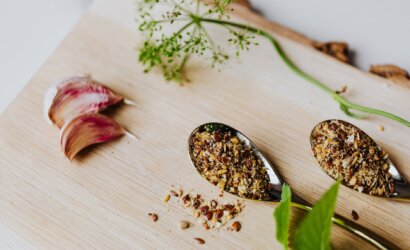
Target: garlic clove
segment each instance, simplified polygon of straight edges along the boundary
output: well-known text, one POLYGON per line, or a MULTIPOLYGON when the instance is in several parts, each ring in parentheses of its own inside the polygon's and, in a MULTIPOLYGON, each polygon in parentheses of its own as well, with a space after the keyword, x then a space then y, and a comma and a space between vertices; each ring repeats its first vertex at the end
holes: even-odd
POLYGON ((107 108, 108 107, 124 101, 124 98, 115 94, 111 89, 89 77, 71 77, 62 81, 56 85, 49 88, 44 101, 44 106, 46 115, 50 122, 56 124, 60 129, 64 124, 64 123, 79 115, 89 113, 96 113, 107 108))
POLYGON ((67 122, 62 128, 60 134, 60 141, 62 150, 67 158, 71 160, 83 149, 91 145, 102 143, 119 138, 126 133, 122 127, 112 119, 99 113, 82 114, 67 122))

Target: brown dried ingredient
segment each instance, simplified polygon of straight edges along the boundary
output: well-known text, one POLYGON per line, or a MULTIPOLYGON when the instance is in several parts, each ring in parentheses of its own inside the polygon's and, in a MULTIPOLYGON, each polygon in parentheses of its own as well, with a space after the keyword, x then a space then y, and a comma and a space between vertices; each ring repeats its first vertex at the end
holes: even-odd
POLYGON ((215 209, 217 207, 218 203, 216 200, 211 200, 210 204, 213 209, 215 209))
POLYGON ((180 221, 179 223, 180 229, 186 229, 190 227, 190 223, 186 221, 180 221))
POLYGON ((182 197, 183 193, 183 190, 181 189, 179 189, 177 193, 179 197, 182 197))
POLYGON ((221 219, 221 217, 222 217, 224 213, 222 209, 218 209, 217 211, 216 209, 215 215, 217 220, 221 219))
POLYGON ((156 222, 158 219, 158 215, 154 213, 149 213, 148 215, 153 222, 156 222))
POLYGON ((170 195, 168 194, 164 197, 163 202, 166 203, 169 201, 170 197, 170 195))
POLYGON ((241 227, 241 225, 239 221, 236 221, 232 223, 231 228, 232 231, 236 231, 236 232, 240 231, 241 227))
MULTIPOLYGON (((200 194, 194 193, 187 193, 182 196, 177 193, 180 198, 181 202, 186 208, 190 207, 192 209, 192 213, 194 217, 197 221, 206 230, 219 228, 234 218, 243 210, 244 206, 243 201, 237 200, 234 202, 224 204, 215 199, 207 200, 203 199, 200 194)), ((173 191, 171 189, 170 193, 173 191)))
POLYGON ((170 193, 172 196, 177 197, 178 197, 177 191, 176 193, 174 190, 171 190, 170 193))
POLYGON ((371 65, 369 72, 380 76, 386 78, 391 79, 393 78, 410 79, 409 75, 407 71, 397 66, 390 64, 387 64, 383 65, 371 65))
POLYGON ((342 86, 343 87, 339 90, 334 91, 338 94, 342 94, 347 92, 347 87, 348 89, 347 85, 346 85, 342 86))
POLYGON ((349 49, 348 44, 344 42, 339 42, 333 41, 331 42, 327 42, 323 43, 319 42, 315 42, 313 45, 316 49, 337 59, 345 63, 349 63, 349 49))
POLYGON ((207 219, 210 220, 211 220, 213 216, 213 212, 212 211, 208 211, 206 214, 207 219))
POLYGON ((202 245, 205 244, 205 240, 204 240, 200 238, 194 238, 198 243, 198 244, 202 245))
POLYGON ((206 131, 202 132, 198 132, 194 135, 192 149, 195 166, 198 170, 207 180, 221 189, 245 198, 261 200, 269 200, 270 180, 263 162, 258 158, 251 148, 228 131, 220 131, 216 130, 211 132, 206 131))
POLYGON ((182 201, 185 206, 185 207, 189 207, 191 204, 191 198, 188 193, 187 195, 186 193, 186 195, 182 197, 182 201))
POLYGON ((359 217, 358 213, 354 210, 353 209, 351 215, 353 220, 358 220, 359 218, 359 217))
POLYGON ((344 185, 348 186, 360 192, 378 196, 391 196, 394 192, 394 185, 392 177, 389 171, 388 155, 367 135, 362 131, 354 126, 346 122, 335 120, 330 120, 319 124, 315 127, 312 133, 312 151, 321 166, 332 178, 342 181, 344 185))
POLYGON ((194 209, 198 209, 200 207, 201 203, 200 199, 198 198, 194 198, 193 201, 193 207, 194 209))
POLYGON ((203 206, 199 209, 202 214, 206 215, 207 211, 208 213, 209 207, 210 206, 203 206))
POLYGON ((200 212, 199 211, 195 211, 194 213, 194 217, 197 218, 201 217, 200 216, 200 212))

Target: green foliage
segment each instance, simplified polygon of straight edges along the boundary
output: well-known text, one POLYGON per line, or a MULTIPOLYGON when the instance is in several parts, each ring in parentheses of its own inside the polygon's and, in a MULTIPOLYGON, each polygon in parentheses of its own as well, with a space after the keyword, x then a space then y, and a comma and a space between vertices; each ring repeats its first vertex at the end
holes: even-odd
MULTIPOLYGON (((314 206, 312 209, 300 224, 296 231, 293 241, 291 244, 294 249, 313 250, 326 250, 330 249, 330 240, 333 215, 335 210, 338 191, 340 185, 339 181, 330 187, 330 188, 314 206)), ((274 214, 276 222, 277 232, 276 237, 279 242, 283 244, 284 249, 288 249, 289 225, 290 221, 291 201, 291 192, 289 186, 284 186, 280 204, 275 210, 274 214)), ((298 204, 298 208, 303 205, 298 204)))
POLYGON ((341 183, 337 182, 326 192, 318 202, 314 205, 312 210, 301 223, 299 227, 296 231, 293 244, 295 249, 327 250, 330 249, 330 240, 332 223, 332 219, 336 205, 338 189, 341 183))
MULTIPOLYGON (((200 5, 199 1, 192 1, 184 5, 185 1, 181 0, 145 0, 140 2, 139 9, 140 14, 137 20, 139 23, 139 29, 146 37, 144 44, 139 49, 139 60, 145 67, 144 71, 148 72, 157 67, 161 69, 165 78, 172 81, 182 82, 187 80, 184 69, 188 61, 192 55, 200 57, 204 57, 210 62, 210 66, 214 68, 220 68, 224 66, 231 56, 220 46, 216 46, 213 41, 199 21, 200 16, 200 5), (178 20, 184 20, 188 23, 175 32, 169 35, 165 35, 163 31, 163 25, 167 23, 171 24, 178 20), (157 4, 167 5, 170 7, 164 13, 160 14, 161 20, 156 20, 151 13, 157 4), (196 4, 196 13, 187 8, 196 4)), ((249 50, 249 45, 258 43, 250 41, 256 37, 251 32, 244 30, 235 30, 230 28, 230 32, 234 37, 228 40, 235 50, 234 54, 239 55, 241 50, 249 50)), ((205 12, 204 16, 211 17, 218 19, 229 18, 228 12, 232 10, 228 8, 231 0, 214 0, 211 4, 207 5, 208 11, 205 12)))
POLYGON ((282 189, 281 200, 281 201, 277 208, 275 209, 274 214, 275 219, 276 223, 276 239, 283 245, 284 249, 288 249, 289 244, 288 239, 289 241, 289 226, 290 222, 291 202, 291 190, 289 186, 288 185, 284 185, 282 189))
POLYGON ((146 37, 145 41, 139 49, 139 59, 147 72, 156 67, 161 69, 165 79, 180 82, 188 80, 185 74, 185 68, 192 55, 205 58, 213 68, 222 68, 233 55, 239 56, 241 52, 249 50, 252 45, 259 45, 255 40, 256 34, 269 40, 282 60, 293 72, 331 96, 339 105, 341 110, 348 116, 356 118, 365 118, 366 116, 357 114, 351 111, 359 111, 366 114, 374 114, 394 120, 410 128, 410 121, 388 112, 363 106, 350 102, 345 98, 325 84, 311 76, 299 68, 287 55, 273 35, 260 29, 239 23, 230 21, 229 13, 233 10, 230 6, 232 0, 212 0, 210 4, 202 5, 199 0, 140 0, 138 9, 139 13, 137 20, 139 24, 139 29, 146 37), (224 47, 215 44, 204 26, 205 23, 216 25, 228 31, 231 36, 228 40, 232 52, 228 53, 224 47), (166 35, 164 31, 163 25, 181 23, 187 23, 173 33, 166 35), (168 6, 166 11, 162 13, 155 11, 156 6, 168 6), (202 9, 205 5, 206 10, 202 9))

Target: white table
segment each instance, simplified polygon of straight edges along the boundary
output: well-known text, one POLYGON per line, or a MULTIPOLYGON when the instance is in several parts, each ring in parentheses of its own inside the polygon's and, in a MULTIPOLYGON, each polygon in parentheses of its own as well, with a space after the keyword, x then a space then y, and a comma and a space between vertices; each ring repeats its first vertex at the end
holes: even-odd
MULTIPOLYGON (((260 10, 269 18, 319 40, 345 40, 356 50, 356 62, 362 69, 367 69, 371 63, 394 63, 410 70, 410 17, 407 13, 410 9, 410 1, 406 0, 377 1, 371 0, 346 0, 342 1, 328 0, 252 0, 255 7, 260 10)), ((14 98, 25 84, 40 67, 71 29, 93 0, 0 0, 0 29, 2 33, 0 41, 0 74, 2 78, 0 82, 0 114, 14 98)))

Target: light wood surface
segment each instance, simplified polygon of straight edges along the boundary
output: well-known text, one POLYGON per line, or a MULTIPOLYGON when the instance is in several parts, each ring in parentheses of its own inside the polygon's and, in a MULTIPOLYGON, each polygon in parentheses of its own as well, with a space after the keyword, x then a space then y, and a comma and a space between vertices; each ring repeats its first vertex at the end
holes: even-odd
MULTIPOLYGON (((228 232, 225 228, 219 231, 205 231, 198 225, 183 232, 177 227, 180 219, 194 221, 190 211, 172 200, 166 205, 161 201, 172 185, 181 185, 185 190, 192 189, 209 198, 217 197, 218 191, 198 174, 189 161, 186 142, 189 134, 197 125, 211 121, 223 122, 238 129, 250 137, 268 156, 297 195, 311 203, 315 202, 334 181, 321 171, 310 154, 308 136, 315 124, 328 118, 341 118, 353 123, 367 132, 387 150, 403 175, 410 180, 410 128, 375 116, 365 120, 352 120, 344 115, 330 97, 289 71, 265 40, 249 53, 243 55, 240 62, 234 62, 221 73, 204 66, 203 61, 194 61, 190 68, 192 83, 182 87, 164 81, 160 73, 143 74, 141 65, 137 62, 135 48, 141 41, 133 19, 135 14, 132 0, 122 1, 97 1, 94 5, 0 118, 0 246, 16 248, 38 248, 61 249, 86 248, 109 249, 152 248, 162 249, 177 248, 199 248, 193 237, 203 238, 207 243, 200 248, 257 249, 280 248, 275 239, 275 225, 272 216, 275 205, 249 201, 239 219, 243 226, 239 233, 228 232), (139 104, 139 108, 123 106, 111 114, 121 124, 141 138, 139 142, 126 137, 114 142, 91 148, 71 163, 63 157, 58 144, 58 130, 44 122, 42 111, 42 98, 48 86, 67 76, 88 73, 139 104), (146 215, 150 212, 159 213, 158 223, 152 223, 146 215), (385 132, 379 131, 379 125, 385 125, 385 132)), ((346 83, 349 87, 348 98, 363 104, 383 109, 409 118, 410 89, 357 70, 284 36, 286 32, 275 29, 276 25, 258 19, 257 24, 274 31, 284 48, 300 67, 337 90, 346 83)), ((356 222, 402 248, 410 248, 408 226, 410 222, 410 204, 367 196, 342 187, 338 198, 337 213, 349 219, 352 209, 358 212, 360 219, 356 222)), ((334 226, 333 231, 333 247, 340 249, 364 249, 371 248, 367 243, 334 226)), ((222 42, 226 40, 225 33, 210 26, 214 35, 222 42)), ((253 19, 253 15, 240 8, 240 16, 253 19)), ((222 200, 228 201, 236 198, 227 193, 222 200)))

